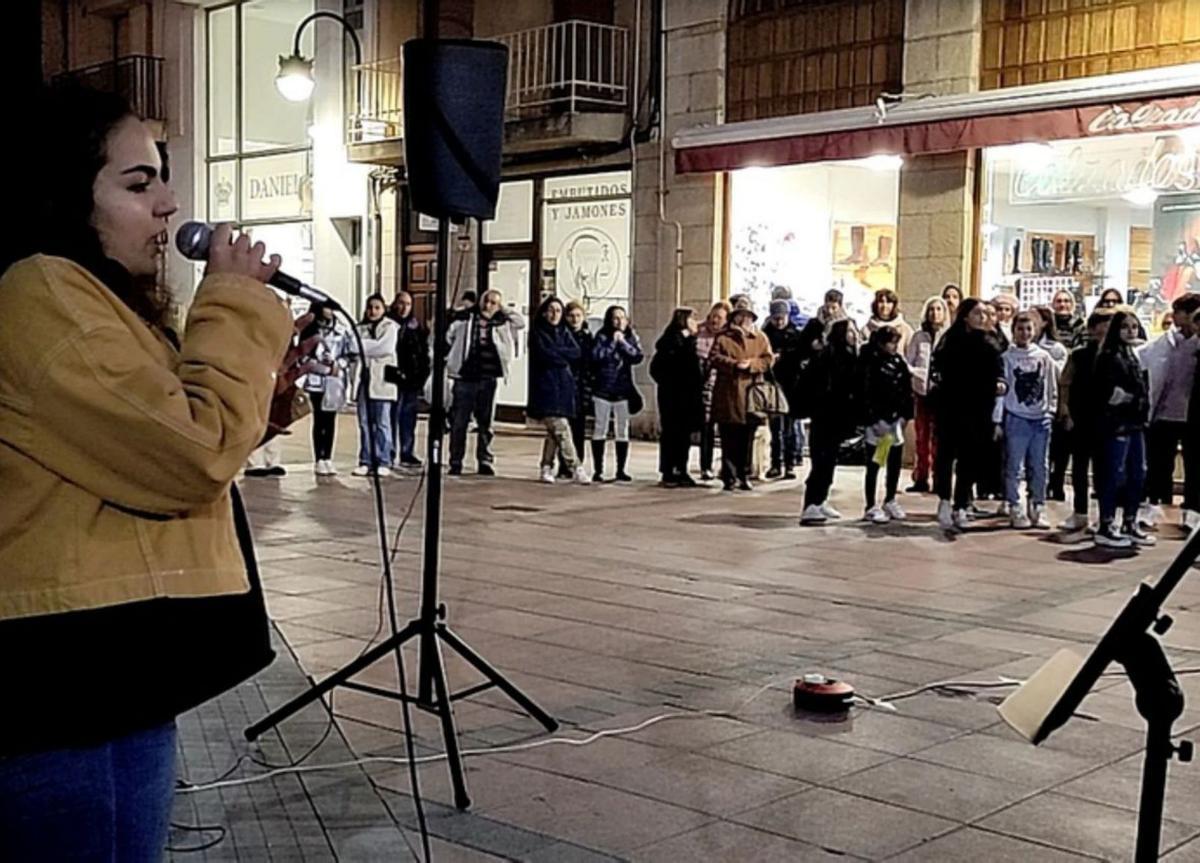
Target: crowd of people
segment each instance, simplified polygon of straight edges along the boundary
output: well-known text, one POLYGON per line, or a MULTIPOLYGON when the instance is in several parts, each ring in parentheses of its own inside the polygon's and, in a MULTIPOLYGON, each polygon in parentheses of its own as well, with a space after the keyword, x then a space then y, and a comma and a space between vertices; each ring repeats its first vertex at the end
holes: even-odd
MULTIPOLYGON (((795 480, 807 449, 811 463, 805 481, 801 524, 819 524, 842 517, 828 499, 839 464, 864 463, 864 520, 878 524, 907 517, 898 499, 905 440, 913 437, 910 494, 936 494, 938 523, 947 530, 963 530, 979 517, 1007 518, 1015 529, 1050 528, 1047 501, 1065 501, 1069 469, 1074 511, 1060 526, 1071 531, 1089 529, 1089 489, 1095 487, 1100 516, 1093 530, 1096 543, 1117 548, 1154 543, 1152 529, 1172 500, 1175 456, 1182 446, 1185 469, 1184 510, 1187 527, 1200 521, 1200 470, 1190 428, 1200 421, 1200 400, 1191 408, 1200 296, 1188 294, 1175 301, 1169 331, 1152 342, 1117 290, 1105 290, 1086 320, 1070 291, 1059 291, 1050 305, 1021 310, 1015 296, 1002 293, 987 301, 964 297, 957 285, 925 300, 919 322, 906 322, 894 290, 879 290, 862 328, 847 315, 839 290, 829 290, 815 316, 807 318, 786 288, 776 288, 767 319, 760 321, 747 295, 715 303, 701 321, 692 308, 678 308, 653 345, 648 374, 657 386, 660 482, 665 488, 698 485, 688 468, 692 444, 698 443, 701 483, 719 478, 725 490, 751 490, 756 479, 795 480)), ((541 482, 629 482, 630 419, 644 407, 633 370, 647 355, 626 308, 613 304, 593 333, 582 305, 552 297, 543 302, 529 328, 530 383, 526 415, 546 429, 538 472, 541 482), (608 466, 608 437, 613 437, 615 464, 608 466), (591 469, 585 467, 589 424, 591 469)), ((306 387, 312 397, 314 470, 330 475, 335 416, 354 392, 360 429, 357 476, 422 465, 414 450, 417 405, 431 370, 429 329, 414 315, 412 297, 401 291, 389 307, 379 294, 368 299, 356 340, 340 328, 329 310, 318 309, 305 335, 319 337, 306 387)), ((475 463, 479 475, 494 475, 492 446, 496 383, 507 375, 525 319, 494 290, 456 307, 448 333, 450 475, 462 474, 471 424, 476 428, 475 463)))

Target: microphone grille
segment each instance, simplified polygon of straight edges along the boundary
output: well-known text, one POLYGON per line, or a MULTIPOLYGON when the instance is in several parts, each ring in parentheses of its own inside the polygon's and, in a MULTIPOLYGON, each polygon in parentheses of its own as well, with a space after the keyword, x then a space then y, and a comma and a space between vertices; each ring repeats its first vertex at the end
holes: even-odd
POLYGON ((193 260, 207 260, 212 230, 206 223, 195 221, 188 221, 179 227, 175 236, 176 249, 186 258, 193 260))

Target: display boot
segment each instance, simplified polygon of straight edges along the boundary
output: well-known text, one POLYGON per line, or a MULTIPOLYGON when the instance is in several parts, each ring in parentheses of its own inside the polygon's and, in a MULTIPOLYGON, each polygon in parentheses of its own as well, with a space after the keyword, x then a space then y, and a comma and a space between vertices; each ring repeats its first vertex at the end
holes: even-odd
POLYGON ((884 235, 878 238, 877 255, 871 263, 872 266, 881 266, 890 267, 893 244, 893 237, 884 235))
POLYGON ((591 444, 594 468, 593 481, 602 483, 604 470, 605 458, 606 440, 593 440, 591 444))
POLYGON ((866 253, 865 242, 865 226, 851 226, 851 251, 850 255, 841 261, 842 264, 862 264, 867 262, 868 257, 866 253))
POLYGON ((615 446, 617 467, 615 477, 618 482, 627 482, 632 481, 632 477, 627 474, 625 469, 628 457, 630 444, 628 441, 616 441, 615 446))

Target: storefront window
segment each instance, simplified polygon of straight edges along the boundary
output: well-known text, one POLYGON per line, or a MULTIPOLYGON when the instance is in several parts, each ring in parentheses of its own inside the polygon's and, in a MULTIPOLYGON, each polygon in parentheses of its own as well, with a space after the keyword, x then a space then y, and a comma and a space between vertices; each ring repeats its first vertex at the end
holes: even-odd
POLYGON ((487 244, 527 243, 533 240, 533 214, 534 182, 530 180, 506 182, 501 185, 494 219, 482 222, 482 241, 487 244))
POLYGON ((731 173, 729 282, 730 294, 748 293, 760 315, 767 313, 774 288, 787 287, 805 314, 815 315, 829 287, 842 290, 847 311, 863 324, 869 317, 874 292, 882 288, 895 288, 896 238, 900 161, 886 156, 863 160, 772 168, 748 168, 731 173))
POLYGON ((1001 292, 1015 293, 1022 307, 1048 304, 1058 290, 1071 290, 1084 311, 1093 308, 1104 290, 1114 289, 1137 310, 1148 332, 1159 332, 1173 299, 1185 292, 1200 290, 1200 129, 1185 129, 1179 132, 1138 134, 993 148, 984 151, 984 181, 981 220, 980 284, 984 297, 1001 292))
MULTIPOLYGON (((296 27, 313 9, 313 0, 252 0, 241 7, 241 57, 244 86, 242 93, 242 152, 308 146, 307 131, 312 122, 311 115, 312 99, 294 103, 281 97, 273 84, 278 68, 278 56, 292 54, 296 27)), ((302 36, 301 53, 310 59, 313 55, 314 27, 309 25, 302 36)))

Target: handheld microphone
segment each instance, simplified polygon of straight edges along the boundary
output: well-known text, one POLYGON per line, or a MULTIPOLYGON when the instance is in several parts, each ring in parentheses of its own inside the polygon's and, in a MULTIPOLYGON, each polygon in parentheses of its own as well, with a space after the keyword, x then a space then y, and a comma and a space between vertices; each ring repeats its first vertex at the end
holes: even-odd
MULTIPOLYGON (((213 231, 210 225, 197 221, 188 221, 179 227, 175 236, 176 248, 186 259, 205 262, 208 258, 210 244, 213 231)), ((336 310, 341 309, 340 304, 335 300, 319 290, 282 271, 276 271, 269 281, 270 285, 290 295, 300 297, 310 302, 329 306, 336 310)))

